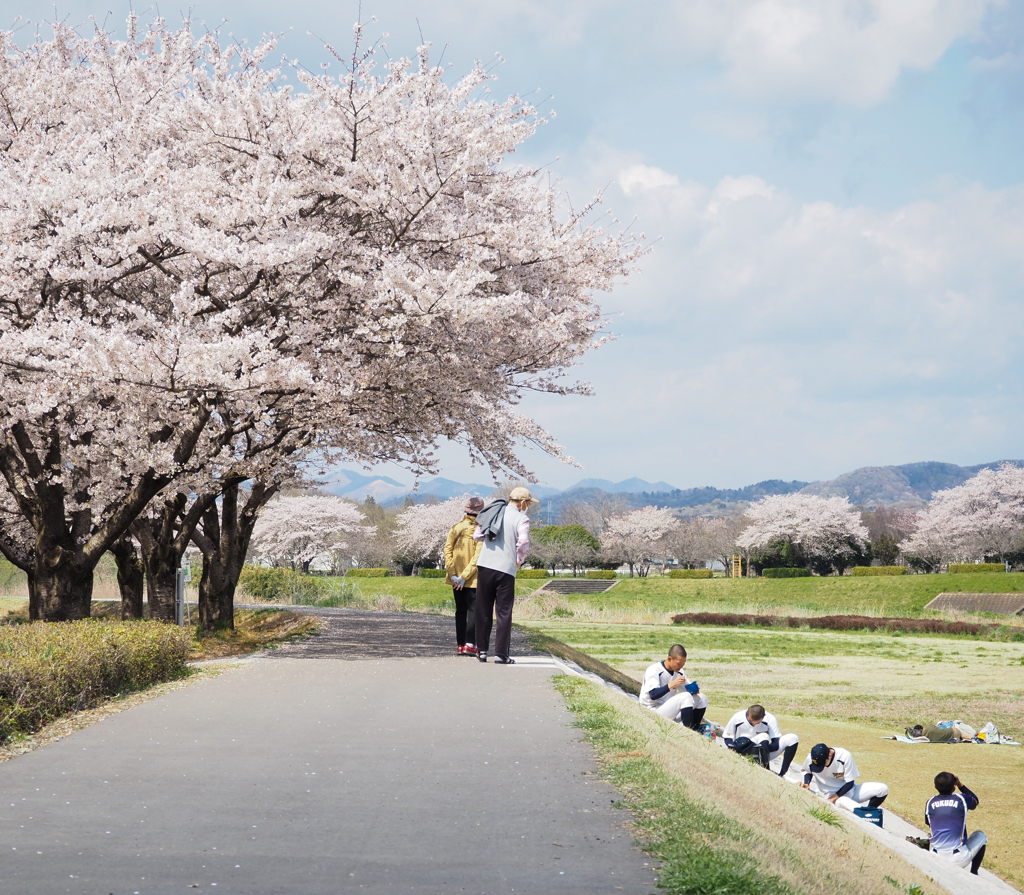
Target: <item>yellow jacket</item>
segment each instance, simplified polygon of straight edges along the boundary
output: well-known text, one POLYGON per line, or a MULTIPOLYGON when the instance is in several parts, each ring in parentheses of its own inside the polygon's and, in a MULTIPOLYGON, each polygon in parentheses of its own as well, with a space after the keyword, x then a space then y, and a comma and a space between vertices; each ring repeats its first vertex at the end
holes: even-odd
POLYGON ((473 533, 477 526, 476 516, 467 515, 449 530, 444 549, 444 560, 447 573, 445 581, 450 585, 453 575, 465 578, 464 588, 473 588, 477 587, 477 561, 483 544, 473 540, 473 533))

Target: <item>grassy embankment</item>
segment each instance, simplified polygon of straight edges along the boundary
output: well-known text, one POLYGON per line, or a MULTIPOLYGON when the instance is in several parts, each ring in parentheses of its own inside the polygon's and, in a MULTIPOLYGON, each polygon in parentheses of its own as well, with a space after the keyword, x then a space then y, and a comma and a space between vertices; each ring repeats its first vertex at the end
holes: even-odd
MULTIPOLYGON (((941 592, 1024 592, 1024 573, 999 574, 917 575, 894 577, 820 577, 801 579, 746 579, 674 580, 666 578, 622 579, 609 593, 583 596, 545 596, 535 603, 528 598, 545 580, 530 579, 517 581, 517 618, 539 618, 570 614, 581 620, 661 624, 667 622, 672 614, 698 611, 795 615, 800 616, 841 613, 881 616, 922 616, 926 604, 941 592)), ((339 604, 416 611, 454 613, 451 590, 442 579, 425 579, 417 577, 353 578, 347 586, 354 586, 354 597, 339 604)), ((341 579, 324 579, 332 588, 341 588, 341 579)))
POLYGON ((681 612, 712 612, 797 615, 801 616, 836 613, 881 616, 921 616, 928 602, 941 592, 1024 592, 1024 573, 999 574, 915 575, 892 577, 817 577, 798 579, 745 579, 675 580, 664 578, 624 579, 607 593, 592 596, 561 598, 560 602, 549 599, 552 607, 558 605, 584 620, 664 622, 673 614, 681 612))
POLYGON ((623 794, 623 803, 633 810, 634 825, 652 855, 660 861, 659 886, 672 895, 725 892, 735 895, 894 895, 898 892, 934 892, 938 890, 925 876, 860 831, 814 797, 725 752, 705 739, 683 730, 579 677, 560 677, 555 680, 589 741, 594 744, 604 776, 623 794))
POLYGON ((981 807, 971 815, 971 828, 984 829, 990 838, 986 865, 1019 885, 1024 884, 1024 829, 1019 822, 1019 781, 1024 773, 1024 747, 907 745, 879 738, 901 732, 909 724, 960 718, 978 728, 990 720, 1019 740, 1024 739, 1024 644, 972 640, 968 637, 921 636, 857 633, 583 623, 562 618, 525 623, 527 627, 555 638, 635 679, 674 642, 683 642, 690 654, 687 671, 710 697, 709 717, 724 724, 735 711, 759 701, 777 715, 784 729, 801 735, 801 761, 812 744, 822 741, 852 749, 863 779, 884 780, 892 790, 886 806, 919 826, 924 803, 933 792, 931 780, 941 769, 956 772, 981 798, 981 807))

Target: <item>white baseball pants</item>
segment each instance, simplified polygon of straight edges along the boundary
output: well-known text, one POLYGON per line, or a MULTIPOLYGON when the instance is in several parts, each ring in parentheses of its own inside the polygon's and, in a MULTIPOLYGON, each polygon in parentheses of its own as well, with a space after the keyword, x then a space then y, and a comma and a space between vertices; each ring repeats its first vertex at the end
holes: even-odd
POLYGON ((987 844, 987 835, 979 830, 969 834, 967 843, 955 849, 932 849, 936 854, 962 868, 970 868, 974 858, 980 849, 987 844))
POLYGON ((680 688, 680 691, 668 698, 662 704, 652 707, 654 711, 663 717, 675 721, 679 716, 682 709, 689 708, 699 709, 708 707, 708 699, 701 693, 694 695, 680 688))
POLYGON ((798 734, 782 734, 779 740, 779 748, 770 753, 770 759, 773 760, 781 756, 786 749, 792 746, 798 745, 799 741, 798 734))
POLYGON ((874 782, 867 782, 861 784, 857 784, 845 795, 836 800, 835 805, 850 811, 867 803, 870 799, 886 797, 890 791, 886 784, 874 782))

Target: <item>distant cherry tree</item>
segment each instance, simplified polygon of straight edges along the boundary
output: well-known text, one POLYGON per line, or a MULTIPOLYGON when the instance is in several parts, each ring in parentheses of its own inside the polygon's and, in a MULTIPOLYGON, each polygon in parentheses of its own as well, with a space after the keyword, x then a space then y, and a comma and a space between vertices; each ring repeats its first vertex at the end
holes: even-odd
POLYGON ((253 534, 250 549, 253 559, 269 562, 276 566, 287 565, 296 570, 308 573, 311 562, 335 549, 343 549, 347 539, 366 535, 368 531, 363 514, 357 504, 339 497, 315 494, 277 496, 261 509, 253 534))
POLYGON ((698 517, 691 519, 683 520, 667 534, 665 542, 665 552, 683 568, 705 568, 709 564, 717 561, 728 567, 728 559, 734 548, 738 532, 737 520, 732 519, 698 517))
POLYGON ((1024 468, 1005 462, 996 469, 984 469, 962 485, 935 493, 919 519, 916 531, 903 548, 903 552, 925 568, 934 569, 952 562, 972 562, 987 559, 1009 560, 1024 550, 1024 468))
POLYGON ((670 509, 649 506, 609 519, 605 527, 601 541, 603 552, 620 558, 630 568, 630 576, 646 577, 654 560, 661 557, 667 535, 674 530, 678 523, 670 509))
POLYGON ((404 508, 398 515, 396 529, 396 544, 400 556, 416 565, 437 564, 441 561, 445 542, 449 529, 464 517, 468 494, 442 502, 426 504, 413 504, 404 508))
POLYGON ((866 555, 868 531, 861 521, 860 514, 845 497, 825 498, 797 493, 768 496, 750 506, 745 513, 746 524, 736 541, 737 546, 747 551, 792 548, 810 566, 820 573, 835 572, 839 574, 866 555))

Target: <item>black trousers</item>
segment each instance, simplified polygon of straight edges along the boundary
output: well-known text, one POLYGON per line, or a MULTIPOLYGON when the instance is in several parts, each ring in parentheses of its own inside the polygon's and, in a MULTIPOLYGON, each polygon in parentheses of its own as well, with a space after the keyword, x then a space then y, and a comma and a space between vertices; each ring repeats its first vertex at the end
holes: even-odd
POLYGON ((468 588, 464 587, 460 590, 453 587, 454 600, 456 605, 455 618, 457 645, 462 646, 467 643, 467 633, 469 634, 468 641, 472 643, 475 636, 474 605, 477 592, 476 588, 468 588))
POLYGON ((496 616, 495 642, 494 651, 495 655, 507 657, 509 653, 512 625, 512 616, 515 593, 515 576, 478 565, 476 604, 475 611, 476 647, 482 651, 489 651, 489 646, 493 617, 496 616))

